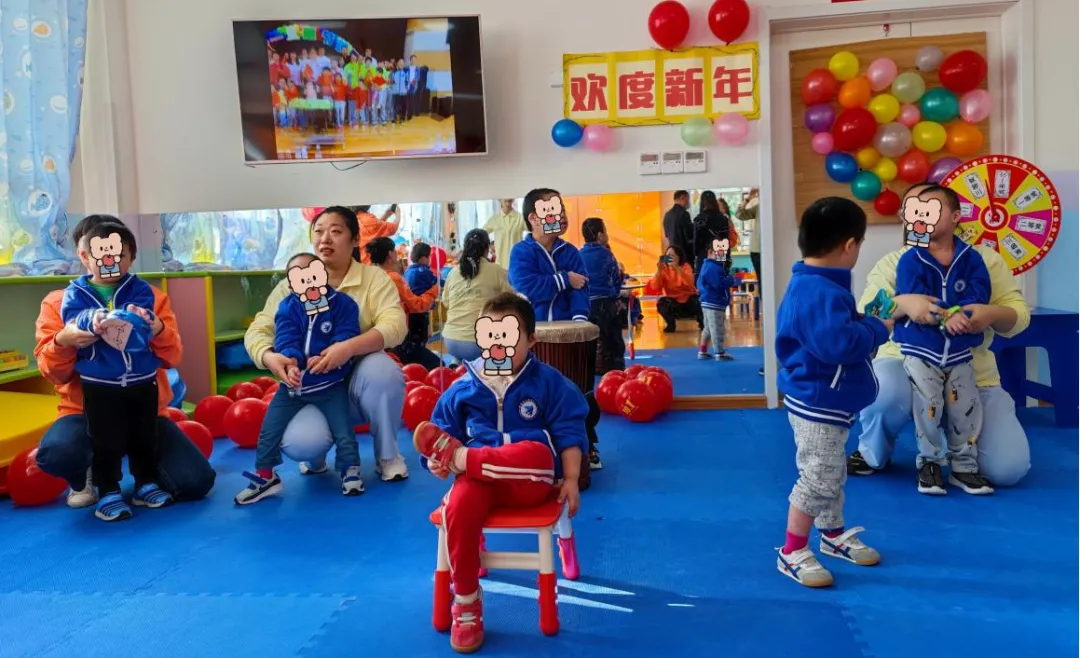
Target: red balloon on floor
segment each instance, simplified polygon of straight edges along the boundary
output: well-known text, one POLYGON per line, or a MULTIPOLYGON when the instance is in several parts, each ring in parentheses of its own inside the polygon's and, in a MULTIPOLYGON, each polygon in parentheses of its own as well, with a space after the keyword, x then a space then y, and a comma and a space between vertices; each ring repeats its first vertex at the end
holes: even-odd
POLYGON ((248 398, 235 402, 224 415, 223 422, 225 433, 234 443, 243 448, 255 448, 263 421, 269 406, 261 400, 248 398))
POLYGON ((46 504, 56 499, 69 487, 64 480, 45 473, 37 466, 36 459, 38 448, 34 447, 18 453, 9 466, 6 485, 9 495, 16 506, 36 506, 46 504))
POLYGON ((257 384, 250 382, 240 382, 230 387, 225 395, 234 400, 238 400, 250 398, 261 398, 264 394, 264 390, 257 384))
POLYGON ((630 366, 624 371, 627 379, 637 379, 641 372, 645 370, 646 366, 641 364, 635 364, 630 366))
POLYGON ((436 389, 441 392, 446 390, 453 382, 456 378, 452 370, 446 367, 440 366, 430 371, 427 375, 426 384, 436 389))
POLYGON ((426 368, 419 364, 409 364, 402 367, 402 371, 405 377, 406 381, 415 381, 425 383, 429 374, 426 368))
POLYGON ((619 414, 619 406, 617 400, 617 394, 620 388, 627 381, 620 371, 619 376, 610 376, 614 373, 609 373, 603 377, 598 385, 594 388, 594 396, 600 409, 606 413, 613 414, 619 414))
POLYGON ((264 393, 272 387, 278 386, 274 378, 267 376, 260 376, 251 381, 253 383, 259 386, 264 393))
POLYGON ((432 413, 440 396, 440 392, 432 387, 424 385, 413 390, 406 396, 402 416, 405 425, 409 431, 414 431, 420 423, 430 421, 432 413))
POLYGON ((659 373, 649 370, 638 380, 646 385, 653 396, 655 401, 655 407, 657 413, 668 410, 673 400, 673 384, 670 378, 664 373, 659 373))
POLYGON ((212 453, 214 445, 214 439, 209 430, 203 424, 193 421, 188 420, 177 423, 177 425, 184 434, 199 450, 208 460, 212 453))
POLYGON ((464 364, 460 364, 455 368, 453 369, 456 379, 467 374, 467 368, 464 364))
POLYGON ((656 402, 653 398, 653 394, 646 384, 637 380, 628 380, 621 385, 616 396, 619 411, 625 417, 634 422, 649 422, 657 413, 656 402))
POLYGON ((402 364, 399 357, 394 353, 392 352, 385 352, 390 358, 392 360, 400 367, 402 367, 402 364))
POLYGON ((648 366, 638 375, 637 379, 641 380, 647 375, 651 373, 667 378, 670 381, 672 381, 671 375, 663 368, 656 366, 648 366))
POLYGON ((426 383, 417 381, 408 381, 405 383, 405 387, 404 391, 406 396, 414 390, 421 387, 426 386, 426 383))
POLYGON ((225 431, 222 421, 227 410, 234 404, 234 400, 222 395, 207 396, 197 404, 194 413, 194 420, 206 426, 215 438, 225 436, 225 431))
POLYGON ((181 410, 174 407, 166 407, 163 415, 171 420, 175 423, 191 420, 190 419, 187 414, 181 410))

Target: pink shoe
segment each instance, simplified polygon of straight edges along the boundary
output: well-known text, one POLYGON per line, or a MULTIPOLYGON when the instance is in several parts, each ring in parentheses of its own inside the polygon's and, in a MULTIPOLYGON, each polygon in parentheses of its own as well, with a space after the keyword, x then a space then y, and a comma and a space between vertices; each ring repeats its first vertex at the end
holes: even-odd
POLYGON ((450 634, 450 642, 452 649, 459 653, 472 653, 478 650, 482 646, 484 638, 482 594, 481 589, 476 600, 468 604, 462 604, 454 603, 451 610, 452 624, 450 634))
POLYGON ((573 581, 578 579, 580 575, 580 568, 578 558, 576 551, 576 544, 574 536, 567 538, 558 537, 558 544, 563 576, 567 579, 573 581))

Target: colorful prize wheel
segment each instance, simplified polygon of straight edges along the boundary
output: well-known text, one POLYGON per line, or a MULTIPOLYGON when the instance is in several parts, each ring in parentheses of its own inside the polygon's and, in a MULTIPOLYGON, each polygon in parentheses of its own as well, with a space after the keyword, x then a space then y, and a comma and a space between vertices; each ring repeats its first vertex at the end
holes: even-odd
POLYGON ((942 180, 941 184, 954 190, 960 197, 962 215, 955 232, 966 242, 975 245, 982 244, 998 251, 1016 275, 1029 270, 1043 259, 1054 243, 1059 233, 1061 217, 1059 196, 1048 177, 1036 166, 1022 159, 1004 155, 989 155, 976 158, 961 165, 942 180))

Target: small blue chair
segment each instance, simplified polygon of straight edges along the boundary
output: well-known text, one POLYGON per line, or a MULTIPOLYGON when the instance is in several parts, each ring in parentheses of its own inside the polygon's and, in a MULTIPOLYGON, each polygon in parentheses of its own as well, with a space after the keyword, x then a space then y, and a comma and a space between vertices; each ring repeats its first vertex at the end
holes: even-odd
POLYGON ((1080 316, 1075 312, 1035 307, 1031 311, 1031 323, 1025 331, 1012 338, 996 337, 990 348, 996 356, 1003 389, 1010 394, 1018 407, 1025 407, 1027 397, 1053 404, 1056 427, 1080 427, 1080 379, 1076 367, 1080 360, 1080 346, 1078 342, 1080 330, 1080 316), (1038 347, 1047 350, 1051 385, 1027 380, 1027 347, 1038 347))

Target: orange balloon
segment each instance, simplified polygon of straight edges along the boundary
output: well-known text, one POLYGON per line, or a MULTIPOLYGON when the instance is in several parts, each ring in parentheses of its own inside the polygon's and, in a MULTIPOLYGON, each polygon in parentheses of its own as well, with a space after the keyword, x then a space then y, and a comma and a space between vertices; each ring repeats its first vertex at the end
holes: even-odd
POLYGON ((975 154, 981 149, 984 139, 982 132, 977 126, 961 121, 956 121, 948 124, 945 147, 948 152, 957 156, 970 156, 975 154))
POLYGON ((858 76, 843 83, 838 92, 838 101, 841 106, 848 109, 860 108, 865 106, 869 101, 871 97, 871 87, 869 81, 864 76, 858 76))

